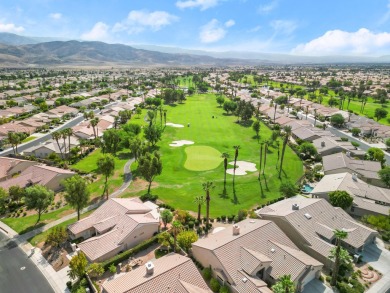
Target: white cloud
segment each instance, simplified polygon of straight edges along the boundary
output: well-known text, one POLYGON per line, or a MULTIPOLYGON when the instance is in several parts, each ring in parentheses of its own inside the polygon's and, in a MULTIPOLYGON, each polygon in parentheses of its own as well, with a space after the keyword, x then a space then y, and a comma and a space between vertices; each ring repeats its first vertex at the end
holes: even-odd
POLYGON ((199 37, 202 43, 210 43, 218 41, 224 38, 227 32, 217 19, 212 19, 210 22, 203 26, 201 28, 199 35, 199 37))
POLYGON ((225 23, 225 27, 229 28, 230 27, 234 26, 235 25, 235 21, 232 19, 231 19, 226 22, 225 23))
POLYGON ((296 54, 319 55, 346 54, 352 54, 357 55, 366 54, 373 55, 388 52, 390 52, 390 33, 386 32, 376 33, 372 32, 365 28, 362 28, 355 32, 348 32, 340 30, 336 30, 328 31, 323 35, 307 43, 299 45, 291 51, 296 54))
POLYGON ((96 40, 100 41, 108 39, 109 36, 108 33, 109 26, 106 24, 102 22, 97 22, 90 31, 85 33, 81 35, 81 39, 88 40, 96 40))
POLYGON ((248 32, 253 33, 254 32, 258 32, 261 28, 261 26, 259 25, 257 26, 252 28, 248 30, 248 32))
POLYGON ((62 18, 62 14, 60 13, 53 13, 49 14, 49 17, 53 19, 58 20, 62 18))
POLYGON ((200 7, 201 12, 202 11, 215 6, 218 4, 219 0, 189 0, 185 1, 178 1, 176 2, 176 6, 181 9, 190 8, 200 7))
POLYGON ((20 26, 16 26, 15 24, 11 23, 0 23, 0 32, 16 33, 20 33, 24 31, 24 27, 20 26))
POLYGON ((174 22, 180 19, 176 16, 164 11, 159 11, 149 12, 145 10, 134 10, 129 13, 127 18, 124 21, 116 23, 113 28, 114 32, 126 31, 131 34, 138 33, 148 28, 154 31, 158 31, 163 27, 169 25, 174 22))
POLYGON ((279 1, 275 0, 271 2, 266 4, 262 5, 259 6, 257 12, 260 14, 267 14, 271 12, 273 10, 278 7, 278 2, 279 1))
POLYGON ((286 35, 290 35, 295 31, 298 26, 296 22, 288 20, 274 20, 270 22, 271 27, 275 30, 275 33, 278 33, 286 35))

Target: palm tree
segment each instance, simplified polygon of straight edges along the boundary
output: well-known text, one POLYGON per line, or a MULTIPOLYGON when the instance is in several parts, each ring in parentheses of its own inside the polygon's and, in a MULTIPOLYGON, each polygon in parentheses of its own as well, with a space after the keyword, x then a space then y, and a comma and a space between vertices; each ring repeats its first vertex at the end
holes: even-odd
POLYGON ((62 159, 64 159, 64 156, 61 148, 59 142, 59 140, 61 137, 62 136, 60 132, 56 131, 55 131, 51 133, 52 138, 55 140, 58 146, 61 156, 62 159))
POLYGON ((97 118, 93 118, 90 122, 91 125, 93 129, 95 140, 97 139, 97 125, 99 121, 99 118, 95 117, 97 118), (95 128, 96 127, 96 130, 95 128))
POLYGON ((295 285, 293 281, 291 279, 291 275, 285 275, 281 276, 276 284, 272 286, 272 291, 276 293, 294 293, 295 291, 295 285))
POLYGON ((165 109, 163 111, 164 119, 165 127, 166 125, 167 111, 166 109, 165 109))
POLYGON ((205 199, 203 195, 195 197, 194 201, 197 206, 198 210, 198 214, 197 219, 200 223, 201 217, 201 208, 204 203, 205 203, 205 199))
POLYGON ((238 145, 232 147, 235 149, 234 163, 233 178, 233 183, 234 185, 235 177, 236 164, 239 153, 240 146, 238 145))
POLYGON ((284 135, 283 145, 281 157, 279 172, 279 179, 281 178, 281 174, 283 165, 284 156, 286 147, 290 137, 292 129, 291 126, 285 126, 284 129, 285 134, 284 135))
POLYGON ((171 230, 173 234, 174 240, 174 251, 176 254, 177 240, 177 236, 183 229, 183 227, 180 221, 175 220, 175 221, 172 222, 171 230))
POLYGON ((222 153, 221 158, 225 159, 224 160, 224 187, 226 187, 226 174, 228 165, 228 161, 229 155, 228 153, 222 153))
POLYGON ((65 129, 64 131, 68 138, 68 153, 70 153, 70 139, 73 134, 73 130, 70 128, 65 129))
POLYGON ((261 142, 260 147, 260 155, 259 170, 259 174, 258 178, 260 181, 260 177, 262 165, 263 150, 263 146, 264 144, 265 143, 261 142))
POLYGON ((64 129, 60 131, 61 136, 63 140, 64 158, 66 155, 66 144, 67 134, 66 129, 64 129))
POLYGON ((267 141, 265 142, 264 151, 264 163, 263 170, 262 174, 264 175, 265 171, 267 156, 269 141, 267 141))
POLYGON ((348 237, 348 233, 346 231, 337 229, 333 231, 336 242, 335 259, 333 268, 332 272, 332 276, 331 285, 334 286, 335 286, 337 282, 337 278, 341 260, 340 256, 341 252, 341 240, 345 239, 348 237))
POLYGON ((316 126, 317 114, 317 110, 315 107, 314 112, 314 126, 316 126))
POLYGON ((209 211, 211 198, 210 197, 210 193, 211 189, 215 188, 215 186, 213 182, 209 181, 206 182, 202 184, 203 189, 206 193, 206 226, 208 229, 209 219, 209 211))

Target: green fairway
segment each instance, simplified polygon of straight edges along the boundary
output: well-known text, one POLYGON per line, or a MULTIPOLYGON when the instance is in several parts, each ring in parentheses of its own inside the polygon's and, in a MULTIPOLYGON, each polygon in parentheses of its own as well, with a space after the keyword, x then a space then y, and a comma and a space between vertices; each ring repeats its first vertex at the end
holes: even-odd
MULTIPOLYGON (((281 196, 279 189, 281 181, 278 177, 277 162, 277 150, 274 146, 269 148, 264 176, 258 182, 258 172, 252 172, 246 175, 236 176, 234 188, 232 175, 227 174, 226 187, 226 193, 224 193, 224 167, 219 155, 225 152, 230 155, 229 162, 234 160, 234 145, 240 145, 238 160, 255 163, 259 170, 259 144, 250 125, 241 125, 236 123, 237 117, 225 114, 222 108, 218 106, 214 94, 201 94, 187 97, 185 103, 171 106, 167 105, 164 106, 167 111, 167 122, 186 125, 190 122, 190 127, 178 128, 166 126, 161 140, 158 144, 163 164, 163 170, 161 175, 156 177, 153 183, 151 193, 158 195, 159 199, 177 208, 196 211, 197 207, 194 202, 195 197, 205 193, 202 189, 202 182, 211 181, 217 186, 211 192, 210 215, 215 216, 236 214, 239 209, 249 209, 281 196), (194 171, 195 166, 200 166, 196 160, 201 159, 207 153, 196 151, 196 146, 211 147, 218 152, 215 168, 204 171, 194 171), (168 145, 176 140, 192 140, 196 145, 172 148, 168 145), (192 158, 188 158, 187 149, 189 149, 192 158), (190 165, 192 170, 187 169, 189 159, 190 165)), ((291 149, 287 147, 282 175, 282 180, 289 180, 295 183, 303 174, 302 162, 291 149)), ((135 181, 129 188, 125 196, 138 196, 147 193, 140 181, 135 181)), ((260 134, 260 141, 269 140, 272 131, 262 124, 260 134)), ((137 176, 137 164, 132 164, 133 175, 137 176)), ((202 211, 204 215, 205 206, 202 211)))
POLYGON ((191 146, 184 149, 187 156, 184 166, 186 169, 194 171, 203 171, 210 170, 214 169, 218 167, 222 161, 221 154, 218 150, 208 146, 191 146))

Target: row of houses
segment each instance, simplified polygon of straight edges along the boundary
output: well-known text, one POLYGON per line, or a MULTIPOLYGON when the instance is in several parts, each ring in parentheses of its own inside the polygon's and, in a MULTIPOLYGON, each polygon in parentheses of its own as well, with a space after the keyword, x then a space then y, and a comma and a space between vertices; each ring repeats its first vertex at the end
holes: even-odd
MULTIPOLYGON (((268 286, 274 284, 282 275, 290 275, 299 293, 312 280, 319 277, 323 267, 330 269, 333 264, 329 258, 330 252, 335 246, 334 229, 348 231, 348 236, 341 245, 356 256, 375 240, 377 232, 358 223, 342 209, 333 207, 324 199, 294 197, 270 205, 256 211, 259 219, 249 219, 224 227, 215 228, 213 232, 192 244, 192 256, 204 267, 210 267, 213 275, 220 283, 229 287, 232 292, 247 293, 272 292, 268 286)), ((68 230, 72 239, 83 237, 85 240, 78 244, 78 249, 84 252, 90 262, 103 261, 151 237, 159 231, 159 207, 150 202, 143 203, 137 199, 110 199, 91 215, 69 226, 68 230)), ((191 260, 177 254, 171 254, 146 264, 144 269, 138 268, 103 284, 103 292, 156 292, 156 287, 171 292, 210 292, 191 260), (190 271, 193 278, 187 278, 190 271), (184 289, 177 291, 184 284, 184 289)))

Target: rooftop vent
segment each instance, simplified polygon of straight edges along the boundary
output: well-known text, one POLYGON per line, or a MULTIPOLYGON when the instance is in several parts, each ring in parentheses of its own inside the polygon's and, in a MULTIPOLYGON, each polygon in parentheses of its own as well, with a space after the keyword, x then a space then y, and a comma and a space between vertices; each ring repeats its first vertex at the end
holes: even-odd
POLYGON ((352 176, 353 181, 357 181, 357 174, 355 173, 353 173, 352 176))
POLYGON ((273 249, 272 247, 270 251, 272 252, 270 253, 272 253, 276 252, 275 251, 274 247, 273 249))
POLYGON ((325 147, 325 141, 321 141, 321 147, 325 147))
POLYGON ((245 276, 242 280, 243 283, 246 283, 248 280, 245 276))
POLYGON ((304 215, 307 219, 311 219, 312 217, 309 213, 305 213, 304 215))
POLYGON ((292 210, 299 210, 299 205, 297 203, 293 203, 295 204, 292 204, 292 210))
POLYGON ((240 233, 240 226, 236 224, 234 225, 233 226, 233 233, 234 237, 235 235, 239 235, 240 233))
POLYGON ((351 156, 351 152, 349 150, 347 153, 346 151, 346 156, 350 158, 351 156))
POLYGON ((147 275, 152 275, 154 272, 154 264, 150 261, 145 264, 146 272, 147 275))

